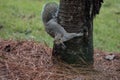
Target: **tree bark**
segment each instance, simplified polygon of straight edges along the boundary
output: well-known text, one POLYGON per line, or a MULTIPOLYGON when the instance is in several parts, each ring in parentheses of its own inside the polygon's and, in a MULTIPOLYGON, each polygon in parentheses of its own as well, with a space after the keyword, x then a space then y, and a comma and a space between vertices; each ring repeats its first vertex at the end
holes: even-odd
POLYGON ((60 44, 59 46, 54 44, 53 50, 53 54, 52 52, 54 58, 54 62, 56 60, 61 60, 65 62, 70 64, 85 65, 92 65, 94 61, 93 58, 93 18, 95 14, 94 7, 93 9, 94 5, 93 2, 95 2, 95 0, 60 0, 60 5, 58 15, 58 23, 63 26, 66 31, 71 33, 72 32, 76 33, 83 32, 84 34, 84 36, 80 37, 74 38, 66 42, 63 43, 65 44, 67 48, 66 49, 62 49, 60 44))

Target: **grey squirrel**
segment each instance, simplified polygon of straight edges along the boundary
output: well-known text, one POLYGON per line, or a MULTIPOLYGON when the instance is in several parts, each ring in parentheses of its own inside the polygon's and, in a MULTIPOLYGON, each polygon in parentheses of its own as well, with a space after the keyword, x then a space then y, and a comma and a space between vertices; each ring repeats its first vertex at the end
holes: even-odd
POLYGON ((46 32, 52 37, 54 38, 54 43, 58 45, 61 44, 63 45, 61 46, 65 48, 66 47, 63 42, 67 41, 75 37, 78 37, 83 36, 83 33, 79 32, 81 33, 68 33, 57 21, 57 17, 58 9, 59 7, 57 3, 53 2, 49 2, 48 4, 47 2, 43 8, 42 15, 42 20, 44 24, 46 32))

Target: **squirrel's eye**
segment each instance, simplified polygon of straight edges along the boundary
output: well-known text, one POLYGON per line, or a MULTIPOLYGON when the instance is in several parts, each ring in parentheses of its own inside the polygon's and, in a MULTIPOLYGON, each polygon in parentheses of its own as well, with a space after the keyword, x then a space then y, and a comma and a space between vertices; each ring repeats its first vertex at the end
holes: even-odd
POLYGON ((57 39, 60 40, 62 39, 57 39))

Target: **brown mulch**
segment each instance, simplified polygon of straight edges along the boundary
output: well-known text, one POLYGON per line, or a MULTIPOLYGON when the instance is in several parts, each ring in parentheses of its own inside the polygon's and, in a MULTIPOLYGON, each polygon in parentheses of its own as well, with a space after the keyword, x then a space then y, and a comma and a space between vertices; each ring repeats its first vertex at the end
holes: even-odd
POLYGON ((88 69, 80 68, 76 68, 64 63, 58 62, 60 63, 53 64, 52 61, 51 57, 52 49, 47 46, 46 46, 43 44, 32 41, 21 41, 5 40, 1 40, 0 38, 0 80, 120 80, 120 54, 118 53, 112 53, 113 54, 115 55, 115 59, 111 60, 108 60, 104 59, 105 56, 111 53, 105 52, 99 50, 95 50, 94 57, 94 69, 88 69))

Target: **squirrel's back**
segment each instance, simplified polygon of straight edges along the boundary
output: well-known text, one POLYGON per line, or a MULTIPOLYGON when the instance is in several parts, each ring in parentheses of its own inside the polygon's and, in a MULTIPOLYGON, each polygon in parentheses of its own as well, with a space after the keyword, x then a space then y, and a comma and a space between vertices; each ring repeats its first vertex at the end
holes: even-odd
POLYGON ((46 3, 43 9, 42 14, 42 20, 44 24, 45 26, 49 20, 53 18, 54 15, 55 17, 57 10, 58 12, 58 4, 55 2, 48 2, 50 3, 46 3))

